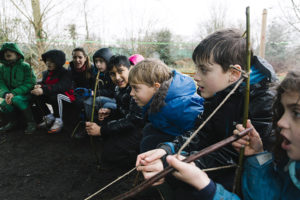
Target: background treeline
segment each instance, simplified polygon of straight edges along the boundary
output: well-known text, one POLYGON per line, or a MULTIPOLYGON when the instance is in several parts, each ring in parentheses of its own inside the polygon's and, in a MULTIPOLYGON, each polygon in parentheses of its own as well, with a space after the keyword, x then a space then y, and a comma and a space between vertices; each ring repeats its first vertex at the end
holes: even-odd
MULTIPOLYGON (((0 15, 0 44, 7 41, 12 41, 19 44, 26 56, 26 61, 30 63, 37 73, 38 73, 46 68, 40 58, 42 53, 49 49, 56 48, 64 50, 69 61, 71 58, 71 50, 79 45, 86 49, 90 56, 98 49, 102 47, 110 47, 114 53, 124 54, 128 56, 134 53, 138 53, 148 57, 154 57, 159 58, 171 66, 186 72, 191 72, 194 70, 191 56, 194 48, 203 37, 217 30, 225 28, 237 28, 244 31, 245 27, 243 20, 234 24, 227 16, 227 8, 223 5, 215 5, 210 8, 211 12, 208 20, 199 23, 199 30, 193 39, 173 34, 169 29, 158 27, 159 19, 144 20, 144 24, 136 27, 133 31, 129 31, 124 35, 113 36, 114 40, 107 41, 91 31, 98 27, 91 25, 89 16, 90 12, 87 8, 88 0, 84 1, 78 1, 82 8, 83 26, 76 24, 76 16, 74 16, 74 22, 64 26, 62 29, 60 25, 63 20, 62 13, 70 11, 70 2, 66 1, 64 2, 53 0, 1 0, 0 15)), ((288 6, 282 7, 283 16, 268 21, 266 37, 266 46, 265 57, 274 67, 277 72, 285 72, 290 68, 296 66, 300 66, 300 0, 291 0, 286 2, 288 6)), ((260 27, 253 21, 252 34, 252 42, 256 55, 259 51, 260 27)))

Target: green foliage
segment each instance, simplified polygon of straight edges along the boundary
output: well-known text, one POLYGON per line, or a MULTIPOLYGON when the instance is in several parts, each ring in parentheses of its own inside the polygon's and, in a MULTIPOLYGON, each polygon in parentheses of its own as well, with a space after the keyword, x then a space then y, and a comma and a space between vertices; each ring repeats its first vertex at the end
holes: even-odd
POLYGON ((156 33, 155 34, 155 41, 159 44, 157 44, 155 49, 158 54, 160 55, 160 59, 166 63, 168 65, 173 64, 174 61, 173 60, 171 54, 171 43, 172 35, 170 30, 166 29, 160 31, 156 33))

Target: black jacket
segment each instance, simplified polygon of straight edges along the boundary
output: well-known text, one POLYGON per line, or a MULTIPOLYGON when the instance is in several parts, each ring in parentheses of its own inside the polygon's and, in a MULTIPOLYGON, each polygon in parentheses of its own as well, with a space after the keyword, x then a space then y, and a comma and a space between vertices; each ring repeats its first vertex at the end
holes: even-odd
POLYGON ((77 88, 82 87, 80 88, 94 89, 93 87, 95 83, 94 77, 92 70, 93 66, 93 64, 91 69, 87 69, 89 70, 90 77, 87 77, 86 72, 77 72, 75 69, 73 61, 71 61, 68 69, 70 72, 72 76, 72 79, 74 88, 77 88))
POLYGON ((46 84, 46 80, 49 75, 50 75, 48 70, 43 72, 42 75, 42 81, 38 83, 42 85, 42 87, 44 95, 49 96, 56 95, 60 93, 64 93, 67 92, 71 94, 73 93, 73 87, 72 82, 71 75, 68 71, 68 70, 61 66, 57 69, 53 71, 48 81, 49 81, 54 84, 46 84))
MULTIPOLYGON (((99 75, 99 80, 97 89, 96 96, 103 96, 107 97, 112 98, 114 97, 115 85, 112 81, 110 77, 108 72, 102 73, 102 71, 99 75)), ((97 71, 95 69, 95 74, 94 78, 96 78, 97 71)), ((94 84, 95 82, 97 80, 94 80, 94 84)))
MULTIPOLYGON (((244 96, 245 84, 241 84, 235 92, 215 114, 199 132, 188 146, 183 150, 189 154, 195 153, 232 135, 234 129, 236 124, 242 123, 243 114, 244 96)), ((268 147, 272 145, 273 137, 271 137, 272 117, 272 106, 275 93, 269 89, 269 83, 274 82, 277 80, 276 76, 271 65, 260 59, 261 58, 254 57, 252 63, 265 77, 263 80, 250 86, 250 91, 249 118, 261 137, 265 147, 268 147)), ((238 152, 236 152, 230 144, 206 156, 202 157, 195 162, 202 169, 215 167, 234 164, 238 162, 238 152)), ((221 102, 229 92, 233 89, 234 85, 232 85, 227 88, 217 93, 211 98, 205 99, 204 106, 204 113, 198 120, 198 125, 200 125, 213 111, 221 102)), ((191 131, 181 136, 178 136, 173 142, 166 144, 160 144, 159 147, 165 150, 170 154, 176 153, 192 133, 191 131)), ((222 181, 219 173, 218 177, 222 181)), ((233 179, 233 173, 231 178, 233 179)), ((211 178, 214 179, 213 175, 211 178)))
POLYGON ((101 135, 105 137, 106 136, 110 134, 124 134, 132 132, 136 132, 135 130, 143 128, 144 124, 142 109, 135 103, 134 99, 130 96, 131 88, 130 86, 125 87, 127 88, 122 88, 116 87, 115 94, 114 98, 116 99, 117 109, 114 111, 112 111, 110 120, 104 124, 101 128, 101 135))

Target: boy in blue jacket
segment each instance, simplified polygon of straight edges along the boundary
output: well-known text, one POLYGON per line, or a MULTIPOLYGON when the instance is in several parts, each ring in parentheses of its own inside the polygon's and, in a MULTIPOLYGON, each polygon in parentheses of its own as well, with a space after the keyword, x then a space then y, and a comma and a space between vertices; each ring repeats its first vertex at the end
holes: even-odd
POLYGON ((196 92, 196 87, 193 79, 174 70, 172 72, 162 61, 153 59, 147 59, 140 62, 130 70, 129 77, 129 82, 132 88, 130 95, 131 95, 138 105, 142 107, 146 115, 149 122, 143 129, 143 137, 141 141, 140 148, 141 152, 145 152, 154 149, 159 143, 171 141, 177 136, 182 134, 185 132, 194 128, 196 119, 203 112, 203 103, 204 99, 199 96, 196 92))

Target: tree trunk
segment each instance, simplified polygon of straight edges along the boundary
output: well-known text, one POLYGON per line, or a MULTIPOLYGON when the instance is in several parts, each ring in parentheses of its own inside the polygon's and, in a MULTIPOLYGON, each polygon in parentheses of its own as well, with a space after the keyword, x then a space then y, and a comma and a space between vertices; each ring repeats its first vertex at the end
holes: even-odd
MULTIPOLYGON (((37 53, 38 51, 38 57, 42 56, 41 55, 45 50, 45 44, 43 30, 42 17, 40 9, 40 0, 31 0, 32 7, 33 21, 33 25, 35 33, 36 41, 37 53)), ((42 61, 39 61, 40 66, 44 64, 40 63, 42 61)))

